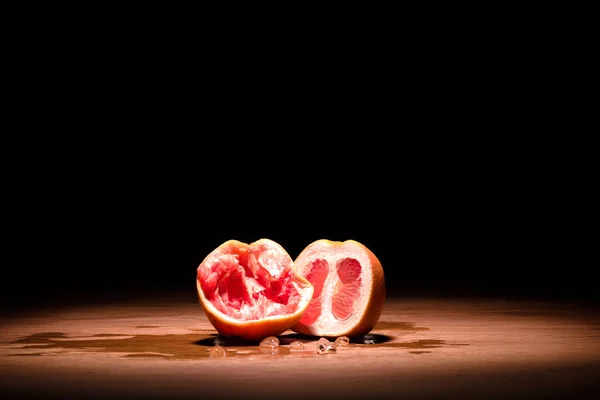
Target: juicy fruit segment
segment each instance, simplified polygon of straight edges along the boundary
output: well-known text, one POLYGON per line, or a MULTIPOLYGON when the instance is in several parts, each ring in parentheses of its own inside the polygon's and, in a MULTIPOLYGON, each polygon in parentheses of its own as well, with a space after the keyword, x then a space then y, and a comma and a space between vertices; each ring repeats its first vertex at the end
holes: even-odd
POLYGON ((329 271, 329 267, 327 261, 319 259, 317 259, 308 266, 308 271, 306 275, 307 280, 312 283, 314 290, 312 299, 307 309, 302 316, 301 321, 303 324, 310 325, 315 322, 321 313, 322 306, 321 303, 321 295, 324 282, 328 275, 329 271))
POLYGON ((336 282, 332 298, 332 315, 339 320, 346 320, 354 314, 355 302, 359 294, 361 282, 360 271, 361 273, 361 265, 356 259, 347 258, 337 261, 336 269, 339 280, 336 282))
MULTIPOLYGON (((331 314, 338 320, 342 321, 347 319, 354 315, 355 302, 359 294, 361 283, 361 279, 360 275, 361 267, 360 263, 356 259, 348 258, 344 258, 336 262, 335 269, 337 276, 331 297, 331 314)), ((306 325, 312 325, 318 318, 322 311, 322 302, 321 295, 322 289, 329 272, 329 262, 324 259, 318 258, 310 264, 306 277, 313 285, 315 289, 311 303, 301 319, 300 322, 306 325)))
POLYGON ((314 290, 311 284, 294 269, 291 257, 278 243, 268 239, 261 239, 255 242, 248 244, 235 240, 226 241, 210 253, 197 268, 197 290, 207 318, 222 336, 236 336, 246 340, 259 340, 269 336, 276 336, 288 329, 298 321, 308 306, 314 290))
POLYGON ((269 316, 293 313, 297 307, 302 298, 300 293, 293 283, 293 275, 290 268, 291 262, 287 254, 271 249, 272 245, 267 242, 263 242, 254 246, 225 248, 237 252, 232 254, 227 253, 219 255, 205 264, 203 268, 198 269, 198 278, 204 295, 220 312, 241 321, 262 319, 269 316))
POLYGON ((338 337, 343 335, 350 336, 364 335, 373 329, 380 316, 385 298, 385 281, 381 264, 375 255, 365 246, 354 240, 339 242, 322 239, 312 243, 304 249, 294 262, 296 268, 314 287, 313 299, 300 320, 292 329, 298 333, 316 336, 338 337))

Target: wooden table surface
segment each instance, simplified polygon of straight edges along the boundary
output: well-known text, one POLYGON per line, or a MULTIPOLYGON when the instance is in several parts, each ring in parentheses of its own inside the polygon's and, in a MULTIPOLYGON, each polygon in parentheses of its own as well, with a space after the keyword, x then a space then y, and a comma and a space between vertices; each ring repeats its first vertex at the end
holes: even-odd
POLYGON ((369 336, 361 338, 331 354, 316 354, 316 338, 299 337, 289 330, 279 337, 281 344, 277 351, 263 351, 257 346, 219 339, 195 298, 165 298, 39 310, 3 317, 0 333, 0 395, 4 398, 133 398, 196 399, 241 397, 254 399, 325 398, 363 399, 382 398, 427 399, 544 399, 600 399, 600 318, 597 312, 574 303, 472 299, 388 298, 379 323, 369 336), (210 349, 218 342, 227 350, 226 357, 211 357, 210 349), (291 351, 289 344, 295 340, 301 340, 306 346, 302 352, 291 351))

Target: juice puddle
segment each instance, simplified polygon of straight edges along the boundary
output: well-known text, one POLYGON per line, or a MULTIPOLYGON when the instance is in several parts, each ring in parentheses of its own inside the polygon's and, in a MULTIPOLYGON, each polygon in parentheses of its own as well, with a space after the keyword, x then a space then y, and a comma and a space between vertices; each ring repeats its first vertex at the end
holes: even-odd
POLYGON ((353 338, 346 346, 337 347, 329 351, 319 351, 319 338, 310 338, 297 335, 283 335, 278 338, 279 346, 272 347, 261 346, 257 343, 244 343, 231 338, 225 339, 213 333, 171 334, 154 335, 146 334, 125 335, 121 334, 100 334, 88 336, 69 336, 61 332, 43 332, 24 337, 10 343, 10 347, 3 348, 0 354, 8 356, 53 356, 77 353, 117 353, 126 358, 160 358, 172 360, 185 360, 207 358, 251 357, 318 357, 324 354, 338 354, 357 348, 377 348, 404 349, 416 354, 442 347, 468 345, 461 343, 447 343, 443 340, 430 339, 407 342, 390 342, 390 337, 371 333, 361 338, 353 338))
POLYGON ((31 335, 14 341, 4 354, 8 356, 54 356, 63 354, 87 352, 94 353, 121 353, 127 358, 156 357, 173 360, 196 359, 211 357, 225 357, 282 356, 297 355, 302 356, 315 354, 308 345, 303 351, 291 350, 289 344, 286 343, 274 348, 257 346, 259 344, 244 344, 231 339, 228 343, 214 334, 173 334, 159 335, 139 334, 135 335, 111 334, 102 334, 87 336, 75 336, 71 337, 61 332, 44 332, 31 335), (223 348, 222 352, 211 351, 217 346, 223 348))

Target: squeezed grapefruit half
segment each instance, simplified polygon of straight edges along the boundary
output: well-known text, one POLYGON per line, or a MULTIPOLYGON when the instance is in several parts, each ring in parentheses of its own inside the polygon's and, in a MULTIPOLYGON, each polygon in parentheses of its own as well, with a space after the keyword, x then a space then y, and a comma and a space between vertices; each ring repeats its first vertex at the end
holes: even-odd
POLYGON ((386 296, 385 280, 382 266, 375 254, 364 245, 354 240, 336 241, 322 239, 309 244, 294 261, 295 269, 313 285, 314 291, 311 302, 299 321, 292 327, 293 331, 304 335, 334 337, 343 336, 363 336, 372 330, 380 317, 386 296))
POLYGON ((236 337, 246 341, 258 341, 269 336, 276 336, 282 333, 298 322, 310 303, 314 289, 310 282, 298 273, 293 266, 292 259, 285 249, 275 241, 268 239, 261 239, 249 244, 236 240, 228 240, 209 253, 198 267, 196 283, 200 302, 209 321, 221 336, 236 337))

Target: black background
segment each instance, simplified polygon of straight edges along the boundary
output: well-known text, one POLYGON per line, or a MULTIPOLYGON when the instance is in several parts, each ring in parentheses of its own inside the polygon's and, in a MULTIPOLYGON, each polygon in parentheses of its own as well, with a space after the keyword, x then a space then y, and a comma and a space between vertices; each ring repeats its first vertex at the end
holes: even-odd
POLYGON ((300 133, 232 133, 225 129, 200 127, 178 140, 166 133, 124 140, 122 135, 99 136, 79 142, 72 137, 19 144, 23 158, 14 162, 8 171, 5 214, 6 230, 3 288, 3 309, 8 312, 26 312, 39 308, 162 296, 183 295, 194 301, 196 267, 209 252, 230 238, 249 243, 263 237, 278 241, 294 259, 306 245, 320 238, 335 240, 356 239, 369 247, 382 261, 389 296, 484 296, 597 302, 598 298, 588 254, 593 241, 580 226, 585 225, 587 186, 563 168, 556 153, 545 151, 538 141, 508 140, 501 136, 486 140, 471 136, 446 135, 439 138, 407 129, 407 135, 377 134, 366 129, 352 134, 300 133))
POLYGON ((273 59, 268 46, 260 56, 249 43, 236 42, 236 51, 205 40, 201 51, 157 37, 132 42, 120 38, 88 37, 81 44, 67 31, 64 40, 45 43, 43 37, 35 38, 33 60, 18 64, 23 76, 7 110, 16 123, 2 145, 3 254, 2 305, 8 311, 182 293, 195 298, 195 269, 207 254, 229 238, 249 242, 266 237, 281 243, 294 259, 305 246, 318 239, 357 240, 368 246, 382 261, 389 295, 488 296, 598 301, 593 271, 596 267, 594 146, 575 133, 581 130, 566 104, 568 85, 547 85, 554 80, 550 50, 514 39, 514 46, 494 45, 494 35, 481 42, 473 32, 464 32, 464 38, 438 36, 416 40, 404 38, 399 54, 380 42, 346 42, 346 57, 324 51, 305 58, 288 49, 273 59), (349 58, 358 45, 362 49, 360 61, 349 58), (239 54, 239 63, 223 55, 239 54))

